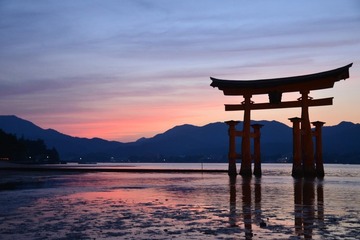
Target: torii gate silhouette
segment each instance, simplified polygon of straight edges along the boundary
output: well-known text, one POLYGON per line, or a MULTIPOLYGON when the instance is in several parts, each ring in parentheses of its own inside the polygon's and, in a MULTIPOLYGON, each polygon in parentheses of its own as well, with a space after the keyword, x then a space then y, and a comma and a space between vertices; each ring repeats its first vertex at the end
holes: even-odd
POLYGON ((253 126, 255 132, 251 133, 250 124, 250 110, 269 109, 301 107, 301 118, 289 118, 293 124, 293 163, 292 176, 297 177, 324 177, 324 172, 322 160, 321 131, 321 126, 325 123, 317 121, 313 123, 316 128, 314 133, 312 132, 311 127, 308 108, 314 106, 319 106, 332 105, 333 97, 318 99, 314 99, 309 96, 310 91, 331 88, 333 87, 335 82, 349 78, 349 69, 352 65, 352 63, 343 67, 323 72, 307 75, 288 77, 271 79, 251 80, 227 80, 210 77, 212 81, 211 86, 223 91, 224 95, 233 96, 243 96, 244 100, 241 104, 225 104, 225 111, 231 111, 244 110, 243 131, 236 131, 235 127, 238 121, 229 121, 225 122, 229 125, 229 166, 228 173, 232 176, 237 175, 236 164, 236 159, 241 157, 241 162, 240 175, 245 176, 252 176, 251 165, 252 156, 251 153, 251 137, 255 139, 254 150, 255 148, 254 159, 254 175, 261 176, 260 150, 260 131, 261 125, 257 125, 253 126), (302 95, 296 101, 281 101, 282 93, 286 92, 298 92, 302 95), (269 98, 269 103, 254 103, 251 99, 251 96, 260 94, 268 94, 269 98), (239 156, 235 150, 235 139, 236 135, 242 137, 241 153, 239 156), (314 149, 312 136, 316 136, 316 156, 314 156, 314 149), (316 170, 315 168, 314 157, 316 158, 316 170))

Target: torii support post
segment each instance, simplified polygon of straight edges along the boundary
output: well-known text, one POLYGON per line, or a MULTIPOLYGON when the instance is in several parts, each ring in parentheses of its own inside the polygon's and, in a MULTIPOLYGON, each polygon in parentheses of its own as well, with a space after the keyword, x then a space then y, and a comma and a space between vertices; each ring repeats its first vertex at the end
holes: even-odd
POLYGON ((237 175, 236 162, 237 155, 236 150, 236 140, 235 142, 236 134, 236 125, 240 122, 238 121, 227 121, 225 122, 229 127, 228 131, 229 139, 229 148, 228 159, 229 163, 228 170, 228 175, 231 176, 235 176, 237 175))
POLYGON ((325 123, 326 122, 317 121, 316 122, 312 122, 312 123, 315 127, 314 136, 315 134, 316 144, 315 158, 316 164, 316 176, 319 178, 323 178, 325 174, 324 175, 324 170, 322 154, 322 127, 325 123))
POLYGON ((248 94, 244 94, 244 103, 243 101, 244 108, 244 117, 243 126, 242 137, 241 154, 242 158, 240 171, 240 175, 244 176, 245 177, 250 177, 252 176, 251 165, 251 136, 250 123, 250 119, 251 103, 252 105, 251 99, 252 95, 248 94))
POLYGON ((311 178, 316 176, 316 174, 314 164, 314 154, 311 127, 309 117, 309 102, 310 100, 308 95, 310 91, 302 91, 301 104, 302 111, 301 112, 301 135, 302 155, 303 165, 304 177, 308 177, 311 178))
POLYGON ((257 177, 261 177, 262 173, 261 168, 261 156, 260 143, 260 139, 261 135, 260 130, 263 125, 261 124, 255 124, 251 125, 254 130, 254 170, 253 174, 257 177))
POLYGON ((293 124, 293 161, 292 172, 292 176, 296 178, 301 178, 303 175, 303 171, 301 155, 301 135, 300 126, 301 118, 295 117, 293 118, 289 118, 289 119, 293 124))

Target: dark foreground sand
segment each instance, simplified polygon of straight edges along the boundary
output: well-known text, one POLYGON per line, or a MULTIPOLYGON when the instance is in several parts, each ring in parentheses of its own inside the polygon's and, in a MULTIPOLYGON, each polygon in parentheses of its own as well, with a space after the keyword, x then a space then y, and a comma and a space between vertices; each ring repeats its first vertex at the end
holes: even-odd
POLYGON ((171 173, 73 173, 69 174, 34 172, 29 173, 17 172, 11 174, 2 172, 2 183, 14 181, 17 185, 0 191, 0 239, 213 239, 359 239, 360 220, 358 203, 360 199, 357 179, 350 178, 345 182, 330 178, 329 180, 297 183, 287 176, 264 176, 261 180, 257 179, 245 180, 239 177, 236 182, 230 182, 227 174, 171 173))

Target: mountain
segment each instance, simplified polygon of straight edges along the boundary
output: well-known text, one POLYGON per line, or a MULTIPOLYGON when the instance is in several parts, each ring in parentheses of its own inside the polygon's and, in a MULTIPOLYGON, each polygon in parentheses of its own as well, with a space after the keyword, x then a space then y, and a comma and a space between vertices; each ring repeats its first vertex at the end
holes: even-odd
POLYGON ((227 128, 225 124, 221 123, 212 123, 201 127, 199 127, 187 124, 175 127, 165 132, 148 139, 142 139, 136 143, 138 143, 136 147, 141 149, 146 154, 178 155, 191 155, 214 154, 222 154, 227 145, 227 128))
MULTIPOLYGON (((49 148, 55 147, 59 152, 61 159, 68 161, 79 161, 80 157, 84 161, 170 161, 174 162, 203 161, 226 162, 228 147, 227 125, 221 122, 211 123, 201 127, 187 124, 175 127, 151 138, 142 138, 134 142, 126 143, 105 140, 98 138, 93 139, 72 137, 58 132, 52 129, 43 129, 28 121, 14 116, 0 116, 0 129, 8 133, 29 139, 43 139, 49 148)), ((354 163, 360 163, 360 125, 348 122, 342 122, 335 126, 323 126, 323 153, 325 162, 354 163)), ((292 129, 285 124, 275 121, 252 121, 264 125, 261 130, 261 149, 263 162, 289 161, 292 155, 292 129)), ((240 152, 241 138, 237 140, 238 152, 240 152)), ((237 129, 242 129, 242 122, 239 122, 237 129)))
MULTIPOLYGON (((228 127, 225 123, 218 122, 209 124, 200 127, 187 124, 175 127, 165 132, 148 139, 140 139, 134 144, 127 145, 127 150, 132 150, 127 154, 132 156, 136 153, 139 159, 146 157, 158 158, 167 157, 172 157, 171 161, 175 161, 174 157, 177 156, 177 160, 181 161, 181 156, 189 158, 190 156, 197 157, 196 161, 227 161, 228 141, 228 137, 227 133, 228 127)), ((285 153, 291 155, 292 140, 291 129, 284 124, 274 121, 254 121, 251 123, 258 123, 268 127, 262 129, 262 139, 263 143, 262 152, 264 156, 268 156, 272 158, 281 158, 285 153)), ((237 129, 242 129, 242 123, 238 123, 237 129)), ((240 139, 238 139, 238 146, 240 146, 240 139)), ((237 150, 240 152, 240 148, 237 150)))
POLYGON ((32 140, 43 139, 45 142, 48 148, 56 148, 59 153, 61 159, 67 160, 74 159, 78 159, 81 157, 86 157, 90 155, 100 155, 107 152, 119 147, 121 143, 113 141, 108 141, 98 138, 89 139, 85 138, 72 137, 58 132, 52 129, 43 129, 37 126, 29 121, 19 118, 15 116, 0 116, 0 129, 3 129, 3 131, 16 135, 17 137, 21 137, 32 140))
POLYGON ((349 122, 344 121, 335 126, 323 126, 323 147, 324 159, 330 159, 334 162, 339 162, 353 163, 360 164, 360 124, 356 124, 349 122))

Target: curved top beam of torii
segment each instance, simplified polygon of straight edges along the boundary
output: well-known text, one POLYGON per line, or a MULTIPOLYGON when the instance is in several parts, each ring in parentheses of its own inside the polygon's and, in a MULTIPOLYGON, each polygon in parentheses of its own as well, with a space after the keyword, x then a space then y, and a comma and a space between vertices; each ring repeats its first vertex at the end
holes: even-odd
POLYGON ((307 91, 331 88, 333 87, 335 82, 340 80, 349 78, 349 69, 353 63, 351 63, 343 67, 323 72, 306 75, 289 77, 269 79, 251 80, 230 80, 218 79, 213 77, 209 77, 213 82, 209 85, 223 91, 224 95, 244 95, 267 94, 274 92, 280 93, 289 92, 307 91))

